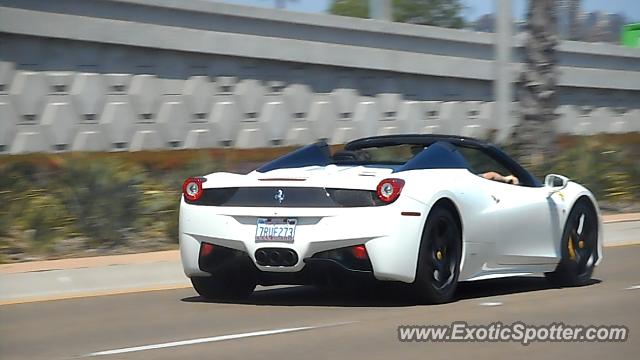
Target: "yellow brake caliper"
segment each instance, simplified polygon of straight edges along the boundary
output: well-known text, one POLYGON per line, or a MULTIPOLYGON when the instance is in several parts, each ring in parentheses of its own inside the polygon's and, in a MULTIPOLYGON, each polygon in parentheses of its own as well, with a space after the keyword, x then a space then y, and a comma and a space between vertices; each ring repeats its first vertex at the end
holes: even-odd
POLYGON ((570 236, 568 240, 568 247, 569 257, 571 260, 575 260, 576 259, 576 255, 573 243, 573 238, 570 236))

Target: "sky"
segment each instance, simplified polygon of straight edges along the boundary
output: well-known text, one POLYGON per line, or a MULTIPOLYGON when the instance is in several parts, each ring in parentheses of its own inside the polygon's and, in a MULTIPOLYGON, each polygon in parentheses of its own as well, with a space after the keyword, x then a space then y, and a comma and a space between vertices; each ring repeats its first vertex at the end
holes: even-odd
MULTIPOLYGON (((640 21, 640 0, 582 0, 582 10, 589 12, 598 10, 606 12, 617 13, 621 13, 625 15, 630 19, 634 21, 640 21)), ((466 8, 463 15, 469 20, 473 20, 482 15, 488 13, 493 12, 494 0, 461 0, 466 8)), ((295 11, 312 12, 320 13, 326 11, 332 1, 330 0, 294 0, 287 5, 287 9, 295 11)), ((276 0, 210 0, 213 1, 220 1, 244 5, 260 6, 265 7, 273 7, 276 0)), ((525 17, 526 5, 526 0, 513 0, 514 4, 513 9, 515 19, 522 19, 525 17)))

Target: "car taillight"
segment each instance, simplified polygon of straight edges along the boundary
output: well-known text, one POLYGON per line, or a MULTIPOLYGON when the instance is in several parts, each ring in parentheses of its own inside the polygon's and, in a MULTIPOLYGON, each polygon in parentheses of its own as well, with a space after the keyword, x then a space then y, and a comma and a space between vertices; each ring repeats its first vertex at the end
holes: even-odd
POLYGON ((351 251, 354 257, 359 260, 364 260, 368 259, 368 254, 365 245, 357 245, 352 247, 351 246, 351 251))
POLYGON ((209 255, 213 252, 214 248, 214 245, 209 243, 203 242, 201 244, 200 253, 200 257, 205 257, 209 255))
POLYGON ((401 179, 393 178, 389 178, 383 180, 378 184, 376 193, 379 199, 385 203, 390 203, 394 201, 399 197, 405 183, 405 181, 401 179))
POLYGON ((206 179, 201 177, 190 177, 184 181, 182 188, 185 199, 189 201, 196 201, 201 198, 203 194, 203 190, 202 183, 206 181, 206 179))

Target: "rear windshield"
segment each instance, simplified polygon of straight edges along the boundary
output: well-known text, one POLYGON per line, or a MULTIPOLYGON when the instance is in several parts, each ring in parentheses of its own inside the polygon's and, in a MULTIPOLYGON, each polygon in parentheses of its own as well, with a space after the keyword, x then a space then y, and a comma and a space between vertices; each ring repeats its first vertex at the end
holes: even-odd
POLYGON ((410 160, 417 154, 421 152, 425 147, 421 145, 403 145, 376 147, 361 149, 353 151, 338 151, 332 156, 335 164, 363 163, 376 164, 385 164, 396 165, 403 164, 410 160))

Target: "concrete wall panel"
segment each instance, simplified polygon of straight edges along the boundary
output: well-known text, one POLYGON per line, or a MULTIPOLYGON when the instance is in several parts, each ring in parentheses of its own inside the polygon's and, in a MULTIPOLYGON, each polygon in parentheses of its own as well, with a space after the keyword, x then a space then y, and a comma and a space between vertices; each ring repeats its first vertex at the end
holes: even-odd
POLYGON ((70 96, 66 95, 49 95, 42 115, 41 126, 44 135, 48 138, 48 142, 54 146, 59 147, 59 150, 68 150, 75 136, 79 119, 74 107, 72 105, 70 96))
POLYGON ((182 91, 191 119, 191 121, 195 120, 200 121, 206 121, 206 118, 209 114, 212 104, 215 84, 212 84, 208 76, 192 76, 185 82, 183 91, 182 91))
POLYGON ((189 131, 184 142, 184 149, 193 149, 212 148, 218 146, 216 139, 214 135, 210 129, 194 129, 189 131))
POLYGON ((18 71, 15 75, 9 91, 10 96, 16 110, 22 121, 33 122, 39 120, 38 116, 42 113, 45 100, 45 95, 49 93, 48 86, 44 73, 25 71, 18 71))
POLYGON ((136 75, 132 77, 130 87, 128 92, 135 111, 139 118, 140 122, 146 122, 153 121, 157 111, 162 90, 160 82, 155 75, 136 75))
POLYGON ((122 95, 127 93, 132 79, 132 75, 124 73, 108 73, 103 75, 107 88, 107 94, 117 94, 122 95))
POLYGON ((156 123, 160 134, 165 143, 171 144, 172 147, 177 147, 182 146, 187 134, 186 126, 189 121, 189 116, 186 105, 184 104, 182 96, 178 95, 164 95, 161 101, 162 102, 158 111, 156 123))
POLYGON ((131 151, 143 151, 160 150, 165 148, 165 144, 162 140, 161 135, 157 131, 153 130, 137 130, 133 135, 129 149, 131 151))
POLYGON ((9 95, 0 95, 0 153, 8 151, 10 146, 14 139, 18 122, 18 116, 12 104, 9 100, 9 95))
POLYGON ((111 150, 111 144, 108 138, 104 136, 102 129, 99 124, 82 124, 78 126, 76 135, 71 146, 71 151, 81 151, 85 152, 92 151, 107 151, 111 150))
POLYGON ((266 93, 266 89, 258 80, 248 79, 240 82, 235 86, 234 91, 239 108, 246 119, 255 119, 258 117, 263 105, 266 93))
POLYGON ((231 95, 225 96, 217 96, 213 104, 208 120, 212 127, 212 131, 216 133, 216 138, 220 141, 222 146, 229 146, 237 137, 238 129, 243 118, 239 108, 231 95))
POLYGON ((625 124, 625 132, 640 132, 640 109, 630 109, 623 115, 622 120, 625 124))
POLYGON ((283 97, 288 110, 292 117, 298 119, 306 118, 308 115, 314 95, 310 87, 303 84, 292 84, 283 89, 283 97))
POLYGON ((83 121, 90 122, 98 121, 105 104, 106 95, 108 91, 103 75, 93 73, 79 73, 75 78, 70 91, 75 106, 83 121))
POLYGON ((9 90, 9 87, 13 79, 15 72, 15 65, 13 62, 5 61, 0 61, 0 94, 7 94, 9 90))
POLYGON ((43 133, 39 125, 19 125, 17 128, 17 133, 10 149, 10 154, 19 154, 39 152, 49 152, 53 150, 49 143, 47 138, 43 133))
POLYGON ((423 101, 424 111, 424 116, 421 123, 418 128, 418 133, 429 134, 446 134, 447 132, 442 122, 441 117, 441 110, 444 102, 436 101, 423 101))
POLYGON ((338 118, 338 114, 330 95, 316 95, 310 107, 308 118, 313 137, 316 139, 320 139, 330 141, 333 135, 338 118))
POLYGON ((46 81, 48 85, 48 90, 49 94, 68 94, 76 74, 75 72, 63 71, 65 72, 57 71, 48 71, 44 73, 46 81))
POLYGON ((131 131, 136 118, 133 108, 126 95, 108 95, 104 109, 99 121, 105 134, 112 144, 118 144, 116 148, 122 148, 127 146, 131 140, 132 135, 131 131))
POLYGON ((262 124, 262 128, 268 133, 266 135, 271 144, 276 145, 282 145, 287 136, 291 121, 291 117, 283 101, 282 97, 278 96, 267 96, 258 121, 262 124))

